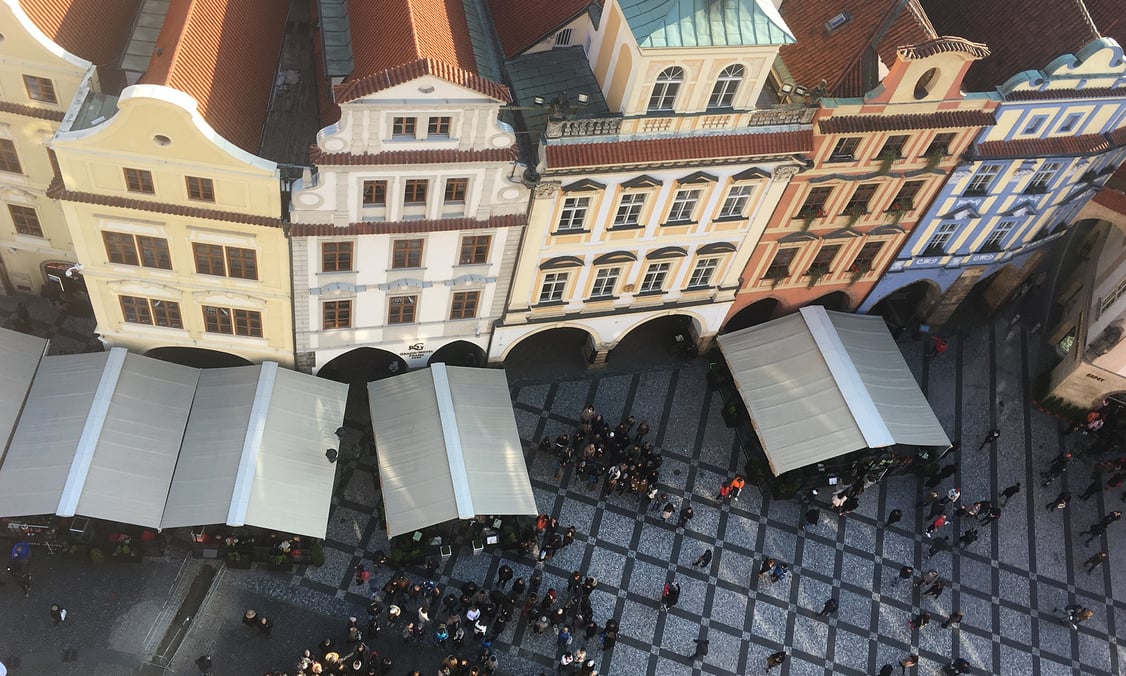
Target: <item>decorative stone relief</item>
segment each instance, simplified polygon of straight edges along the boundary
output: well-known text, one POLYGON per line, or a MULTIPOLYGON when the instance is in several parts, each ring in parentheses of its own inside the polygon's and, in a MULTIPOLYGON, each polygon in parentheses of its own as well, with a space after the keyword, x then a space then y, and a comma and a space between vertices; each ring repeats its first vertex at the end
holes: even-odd
POLYGON ((772 179, 774 181, 790 181, 799 171, 799 167, 792 165, 782 165, 777 167, 773 170, 772 179))
POLYGON ((544 199, 554 197, 561 187, 561 183, 557 182, 546 182, 537 184, 534 189, 534 195, 536 199, 544 199))

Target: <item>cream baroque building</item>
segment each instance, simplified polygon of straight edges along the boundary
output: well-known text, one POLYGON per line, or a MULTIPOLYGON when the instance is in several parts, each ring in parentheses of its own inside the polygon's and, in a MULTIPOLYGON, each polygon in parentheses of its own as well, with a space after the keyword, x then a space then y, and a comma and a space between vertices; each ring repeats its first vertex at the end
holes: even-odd
POLYGON ((544 123, 544 135, 537 149, 539 178, 508 305, 490 344, 489 361, 501 362, 526 338, 559 327, 587 332, 586 354, 592 364, 600 364, 629 331, 657 318, 680 316, 693 340, 705 347, 718 331, 736 293, 745 264, 790 179, 804 166, 802 155, 812 149, 811 110, 803 105, 776 106, 771 96, 771 70, 780 46, 794 39, 769 1, 744 0, 728 3, 648 3, 635 0, 608 0, 599 11, 561 12, 558 26, 527 31, 528 18, 505 0, 494 0, 492 7, 514 91, 522 110, 546 102, 551 111, 546 120, 525 114, 525 127, 544 123), (521 43, 514 23, 520 25, 529 39, 521 43), (590 89, 559 90, 587 83, 590 89), (545 52, 547 41, 560 46, 545 52))
POLYGON ((298 363, 302 369, 351 380, 360 373, 369 379, 438 361, 483 366, 492 325, 502 311, 529 204, 512 128, 498 120, 500 107, 510 101, 507 88, 497 83, 496 63, 470 26, 477 19, 460 4, 431 0, 397 0, 389 5, 353 3, 348 6, 352 34, 336 38, 350 48, 353 63, 336 72, 326 63, 341 117, 319 133, 312 157, 316 169, 296 185, 291 208, 298 363), (365 30, 384 20, 394 24, 375 38, 365 30))

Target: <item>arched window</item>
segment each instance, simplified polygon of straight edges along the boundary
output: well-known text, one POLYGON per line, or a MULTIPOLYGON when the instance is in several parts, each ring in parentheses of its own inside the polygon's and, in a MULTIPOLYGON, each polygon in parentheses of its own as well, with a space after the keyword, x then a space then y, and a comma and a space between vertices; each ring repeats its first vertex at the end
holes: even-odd
POLYGON ((671 67, 662 71, 657 77, 648 106, 648 111, 669 111, 673 110, 675 100, 680 87, 684 79, 684 70, 679 67, 671 67))
POLYGON ((732 107, 734 96, 744 76, 744 69, 742 65, 734 64, 727 67, 719 74, 708 101, 708 108, 723 108, 732 107))

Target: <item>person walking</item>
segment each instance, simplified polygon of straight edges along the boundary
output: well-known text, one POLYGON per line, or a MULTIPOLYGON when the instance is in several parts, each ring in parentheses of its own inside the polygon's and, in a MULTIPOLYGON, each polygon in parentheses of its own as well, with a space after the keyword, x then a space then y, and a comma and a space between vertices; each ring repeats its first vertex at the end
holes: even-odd
POLYGON ((959 541, 960 546, 964 548, 972 544, 977 541, 979 531, 975 527, 966 531, 960 536, 959 541))
POLYGON ((940 551, 948 550, 951 548, 950 537, 948 536, 942 536, 944 537, 934 539, 928 551, 928 559, 932 557, 940 551))
POLYGON ((1086 501, 1098 493, 1101 489, 1101 482, 1096 476, 1083 492, 1079 496, 1081 500, 1086 501))
POLYGON ((1009 500, 1018 493, 1021 491, 1021 482, 1016 482, 1016 483, 1005 488, 1001 493, 1003 500, 1001 504, 1002 507, 1006 505, 1009 500))
POLYGON ((919 661, 919 656, 916 654, 910 654, 900 660, 901 674, 905 674, 907 668, 913 668, 917 666, 919 661))
POLYGON ((984 514, 978 522, 982 525, 987 525, 998 520, 1002 513, 1001 507, 997 506, 993 506, 984 514))
POLYGON ((680 587, 678 583, 672 582, 667 582, 664 587, 661 600, 662 602, 662 610, 667 610, 670 608, 675 607, 679 599, 680 587))
POLYGON ((890 527, 901 520, 902 516, 902 510, 898 509, 893 509, 889 514, 885 523, 885 527, 890 527))
POLYGON ((839 606, 836 598, 831 597, 824 602, 823 607, 820 612, 816 613, 818 617, 824 617, 837 612, 839 606))
POLYGON ((889 663, 885 663, 880 669, 877 676, 893 676, 894 667, 889 663))
POLYGON ((955 611, 942 623, 941 627, 946 629, 959 624, 963 617, 963 613, 959 611, 955 611))
POLYGON ((709 640, 700 638, 694 640, 695 645, 695 649, 688 659, 693 661, 704 657, 708 655, 709 640))
POLYGON ((935 531, 947 525, 948 519, 945 514, 940 514, 931 523, 926 530, 925 534, 928 538, 932 537, 935 531))
POLYGON ((195 660, 195 664, 200 672, 201 676, 212 676, 213 661, 210 655, 202 655, 195 660))
POLYGON ((67 614, 67 610, 58 603, 55 603, 50 606, 49 612, 54 626, 58 626, 66 620, 67 614))
POLYGON ((513 578, 514 572, 512 568, 506 564, 500 567, 498 571, 498 582, 497 584, 498 588, 503 589, 513 578))
POLYGON ((775 564, 775 560, 772 558, 767 558, 762 564, 758 572, 758 577, 761 578, 765 575, 771 571, 775 564))
POLYGON ((1049 511, 1060 510, 1064 509, 1069 505, 1072 495, 1070 492, 1064 491, 1059 494, 1054 500, 1046 505, 1046 510, 1049 511))
POLYGON ((930 622, 931 615, 924 611, 911 618, 908 622, 909 627, 913 630, 918 630, 924 627, 930 622))
POLYGON ((770 672, 774 667, 782 665, 786 661, 787 657, 786 653, 783 651, 778 651, 767 656, 765 672, 770 672))
POLYGON ((963 658, 957 658, 945 667, 944 668, 944 673, 948 676, 957 676, 968 673, 970 671, 971 667, 968 661, 963 658))
POLYGON ((694 561, 693 566, 698 567, 707 567, 713 559, 713 553, 711 549, 707 549, 694 561))
POLYGON ((989 431, 979 446, 979 451, 983 450, 985 446, 997 440, 1000 436, 1000 430, 995 428, 989 431))
POLYGON ((941 580, 938 580, 927 589, 927 590, 923 592, 922 596, 930 596, 936 600, 941 594, 944 588, 944 585, 941 580))
POLYGON ((911 565, 905 565, 901 567, 897 577, 893 584, 897 585, 905 580, 909 580, 913 577, 914 569, 911 565))
POLYGON ((1105 552, 1100 551, 1087 559, 1083 564, 1087 569, 1087 573, 1090 574, 1107 560, 1108 554, 1105 552))
POLYGON ((678 525, 682 527, 687 525, 689 521, 693 518, 694 514, 693 508, 690 506, 686 506, 680 510, 678 525))
POLYGON ((815 525, 819 522, 821 513, 819 509, 811 508, 805 514, 801 529, 805 530, 815 525))

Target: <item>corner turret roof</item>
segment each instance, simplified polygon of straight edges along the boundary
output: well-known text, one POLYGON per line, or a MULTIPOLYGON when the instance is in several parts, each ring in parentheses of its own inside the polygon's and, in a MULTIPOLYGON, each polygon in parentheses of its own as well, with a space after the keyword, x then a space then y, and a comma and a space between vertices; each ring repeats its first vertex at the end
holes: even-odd
POLYGON ((779 45, 794 43, 794 36, 770 0, 619 0, 619 5, 640 48, 779 45))

